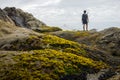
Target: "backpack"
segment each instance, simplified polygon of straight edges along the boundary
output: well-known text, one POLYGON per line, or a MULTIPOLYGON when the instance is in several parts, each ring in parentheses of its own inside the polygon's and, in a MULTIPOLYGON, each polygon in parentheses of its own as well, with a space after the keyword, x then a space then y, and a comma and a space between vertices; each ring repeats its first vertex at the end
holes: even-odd
POLYGON ((82 16, 82 20, 87 20, 88 19, 88 15, 87 14, 83 14, 82 16))

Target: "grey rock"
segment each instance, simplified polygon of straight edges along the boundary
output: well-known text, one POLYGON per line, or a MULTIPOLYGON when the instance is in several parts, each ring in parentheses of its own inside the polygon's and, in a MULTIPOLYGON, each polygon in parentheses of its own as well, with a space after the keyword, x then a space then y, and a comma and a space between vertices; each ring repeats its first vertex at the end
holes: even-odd
POLYGON ((32 14, 25 12, 20 9, 18 9, 14 7, 6 7, 4 10, 9 17, 14 21, 16 26, 25 27, 25 28, 34 29, 41 28, 41 27, 46 25, 46 24, 39 20, 35 18, 32 14))
POLYGON ((116 31, 108 35, 106 35, 99 40, 98 42, 100 47, 105 50, 109 52, 111 54, 115 56, 120 56, 120 31, 116 31))
POLYGON ((7 14, 4 10, 0 9, 0 19, 6 22, 8 22, 12 24, 14 24, 14 23, 10 17, 9 18, 7 14))

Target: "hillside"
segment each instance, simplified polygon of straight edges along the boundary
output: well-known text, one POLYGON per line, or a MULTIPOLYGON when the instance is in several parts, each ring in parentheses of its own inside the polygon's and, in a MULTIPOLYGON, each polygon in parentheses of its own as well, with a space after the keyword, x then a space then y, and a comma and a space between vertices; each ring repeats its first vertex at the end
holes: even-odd
POLYGON ((30 14, 19 9, 12 7, 10 8, 8 7, 4 9, 4 10, 0 9, 0 21, 0 80, 54 80, 94 80, 114 80, 112 79, 119 80, 120 72, 120 64, 119 47, 119 28, 111 28, 98 32, 94 32, 90 31, 86 32, 82 31, 61 31, 63 30, 57 27, 51 27, 40 21, 30 14), (112 49, 111 47, 112 44, 112 49))

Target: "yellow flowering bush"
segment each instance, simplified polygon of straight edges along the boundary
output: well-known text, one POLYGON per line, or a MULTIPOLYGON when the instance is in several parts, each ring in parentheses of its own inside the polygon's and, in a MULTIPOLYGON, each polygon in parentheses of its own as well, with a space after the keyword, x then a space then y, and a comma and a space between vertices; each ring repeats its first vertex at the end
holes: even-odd
POLYGON ((80 48, 74 49, 76 48, 66 48, 62 51, 69 53, 73 53, 79 55, 86 55, 87 53, 84 49, 80 48))
POLYGON ((43 41, 42 42, 46 44, 49 44, 50 46, 62 48, 72 47, 73 48, 77 48, 81 45, 79 43, 67 40, 66 40, 62 38, 58 38, 60 37, 49 35, 47 35, 43 37, 43 41))
POLYGON ((72 48, 76 49, 80 47, 80 44, 76 42, 71 41, 63 39, 64 38, 60 38, 56 36, 48 35, 42 35, 38 36, 33 35, 29 36, 29 37, 22 40, 17 40, 13 42, 11 42, 11 45, 10 50, 31 50, 46 49, 52 49, 61 50, 67 48, 72 48))
POLYGON ((79 74, 83 72, 89 72, 91 70, 99 70, 107 67, 107 65, 106 64, 102 62, 94 61, 91 59, 80 56, 75 55, 75 54, 63 52, 58 51, 50 49, 47 49, 43 50, 35 50, 28 52, 23 53, 18 55, 13 58, 16 63, 14 64, 8 65, 9 70, 3 72, 8 72, 4 75, 8 75, 5 77, 1 77, 1 79, 12 80, 12 79, 17 80, 58 80, 66 75, 75 74, 79 74), (84 71, 85 70, 87 71, 84 71))
POLYGON ((90 33, 89 32, 81 31, 78 31, 74 32, 74 38, 84 37, 88 36, 86 37, 90 36, 90 33))

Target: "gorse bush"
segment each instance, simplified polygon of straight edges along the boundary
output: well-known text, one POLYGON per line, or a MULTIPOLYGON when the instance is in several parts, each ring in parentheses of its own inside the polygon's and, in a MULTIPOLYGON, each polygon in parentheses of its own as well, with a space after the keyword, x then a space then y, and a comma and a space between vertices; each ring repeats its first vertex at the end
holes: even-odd
POLYGON ((61 50, 67 48, 76 48, 76 49, 80 47, 80 44, 79 44, 75 42, 63 39, 56 36, 48 35, 42 35, 38 36, 33 35, 29 36, 29 37, 22 40, 16 40, 10 43, 11 45, 8 47, 7 48, 5 47, 3 48, 10 50, 34 50, 38 49, 36 50, 41 49, 49 49, 47 48, 52 49, 57 49, 61 50))
POLYGON ((62 52, 50 49, 46 49, 44 50, 36 50, 28 52, 23 53, 18 55, 13 58, 15 62, 15 64, 8 65, 7 67, 8 68, 3 70, 4 73, 6 73, 2 76, 1 77, 2 80, 20 80, 58 80, 66 75, 77 74, 79 74, 83 72, 88 72, 92 70, 99 70, 107 67, 106 63, 94 61, 91 59, 80 56, 78 56, 74 54, 62 52), (8 69, 9 67, 9 70, 6 70, 8 69))
POLYGON ((43 43, 49 44, 50 46, 55 47, 66 48, 70 47, 71 48, 78 48, 80 45, 77 43, 72 41, 66 40, 62 38, 56 37, 58 36, 47 35, 43 37, 43 43))

